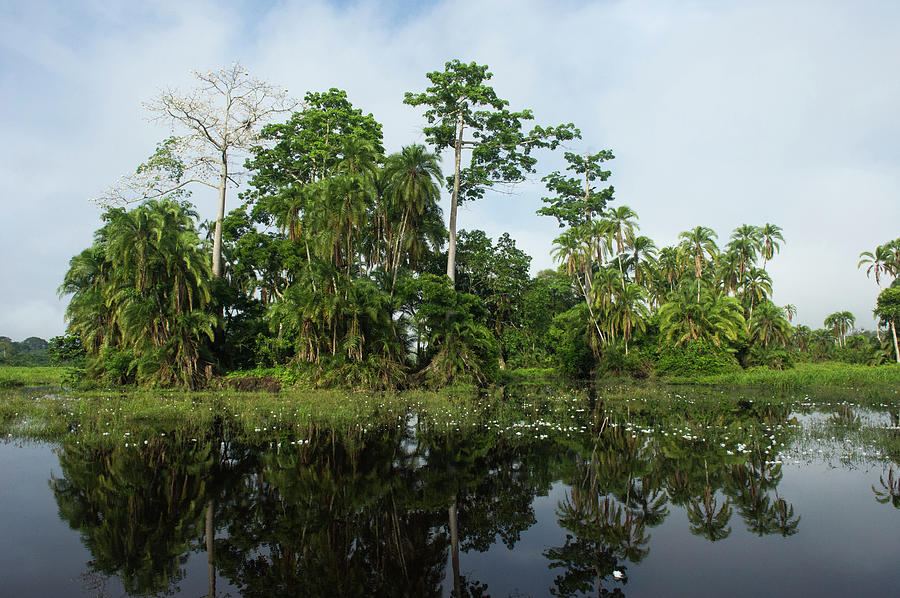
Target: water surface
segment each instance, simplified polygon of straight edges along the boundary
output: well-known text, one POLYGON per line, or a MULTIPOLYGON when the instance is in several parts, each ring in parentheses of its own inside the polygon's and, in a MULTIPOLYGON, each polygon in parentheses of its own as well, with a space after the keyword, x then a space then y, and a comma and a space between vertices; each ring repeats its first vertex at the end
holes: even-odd
POLYGON ((111 432, 84 433, 74 419, 66 433, 41 443, 12 426, 0 448, 0 576, 3 596, 219 595, 224 596, 658 596, 662 595, 735 596, 886 596, 896 591, 900 535, 900 431, 894 402, 803 399, 787 400, 748 394, 703 402, 676 392, 627 400, 605 398, 602 391, 559 396, 549 390, 533 389, 465 412, 427 413, 412 409, 404 415, 331 426, 309 421, 238 430, 226 414, 209 422, 170 426, 110 425, 111 432))

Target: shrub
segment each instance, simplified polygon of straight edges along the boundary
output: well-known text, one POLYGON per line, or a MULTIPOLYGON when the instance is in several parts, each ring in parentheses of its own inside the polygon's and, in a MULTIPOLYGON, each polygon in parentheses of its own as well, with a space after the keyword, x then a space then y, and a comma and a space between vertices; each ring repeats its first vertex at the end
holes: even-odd
POLYGON ((716 374, 740 369, 740 366, 735 358, 729 351, 702 340, 695 340, 682 347, 676 347, 669 345, 665 345, 661 348, 655 366, 656 372, 662 375, 685 376, 716 374))
POLYGON ((743 362, 743 367, 754 367, 759 366, 771 369, 782 370, 793 368, 797 362, 797 353, 783 348, 752 346, 744 357, 743 362))
POLYGON ((595 373, 600 377, 614 376, 619 377, 645 378, 649 376, 653 369, 652 361, 639 350, 632 348, 626 355, 623 344, 615 343, 604 348, 595 373))

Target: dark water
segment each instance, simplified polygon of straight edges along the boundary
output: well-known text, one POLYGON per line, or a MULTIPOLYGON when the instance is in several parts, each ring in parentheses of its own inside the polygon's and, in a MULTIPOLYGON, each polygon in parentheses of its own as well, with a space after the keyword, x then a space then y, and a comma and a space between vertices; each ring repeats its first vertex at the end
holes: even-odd
POLYGON ((800 401, 786 406, 747 399, 732 408, 692 406, 691 400, 676 396, 672 403, 573 401, 564 408, 523 403, 521 419, 502 418, 490 410, 461 419, 411 412, 405 420, 369 421, 336 429, 318 425, 284 426, 276 433, 238 434, 224 420, 202 429, 174 428, 164 435, 135 428, 118 438, 73 433, 58 442, 36 443, 11 434, 0 448, 0 596, 210 595, 261 596, 891 596, 900 591, 900 434, 895 405, 800 401))

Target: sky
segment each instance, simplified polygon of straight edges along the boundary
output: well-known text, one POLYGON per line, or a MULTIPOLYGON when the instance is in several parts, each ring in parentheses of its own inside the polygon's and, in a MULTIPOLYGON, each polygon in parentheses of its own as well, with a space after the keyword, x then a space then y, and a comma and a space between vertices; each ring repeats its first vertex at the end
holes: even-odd
MULTIPOLYGON (((451 0, 430 2, 322 1, 185 1, 127 2, 88 0, 51 2, 0 0, 0 311, 0 334, 16 339, 62 335, 67 299, 56 294, 71 257, 90 245, 102 210, 90 201, 148 157, 170 129, 150 120, 142 105, 167 88, 191 89, 191 70, 213 71, 239 61, 253 74, 301 98, 307 92, 343 88, 354 105, 383 123, 387 151, 424 141, 422 110, 402 104, 403 92, 425 90, 427 74, 453 58, 489 65, 494 89, 515 109, 532 108, 537 124, 575 123, 584 137, 565 148, 580 153, 611 149, 615 205, 628 205, 639 214, 640 231, 661 246, 676 243, 678 234, 701 224, 718 232, 720 246, 740 224, 781 225, 786 242, 768 268, 774 281, 774 302, 797 305, 796 322, 819 328, 829 312, 849 310, 857 316, 857 326, 871 329, 878 286, 856 267, 860 254, 900 235, 900 3, 892 1, 624 1, 451 0)), ((460 207, 459 228, 485 230, 493 239, 507 231, 532 258, 532 272, 554 266, 549 253, 559 230, 554 219, 536 215, 544 190, 539 178, 564 166, 560 153, 539 153, 538 173, 512 190, 460 207)), ((197 187, 191 196, 203 218, 214 218, 216 192, 197 187)))

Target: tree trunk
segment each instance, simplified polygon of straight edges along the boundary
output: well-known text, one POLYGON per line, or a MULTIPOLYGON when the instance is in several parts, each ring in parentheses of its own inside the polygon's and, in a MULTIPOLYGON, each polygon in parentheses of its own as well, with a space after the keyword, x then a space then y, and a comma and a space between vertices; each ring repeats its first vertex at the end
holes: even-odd
POLYGON ((898 349, 898 342, 896 328, 894 320, 892 318, 891 322, 891 326, 896 362, 900 365, 900 349, 898 349))
POLYGON ((460 176, 463 132, 464 126, 462 108, 458 107, 459 112, 457 126, 457 137, 455 147, 454 177, 453 188, 451 196, 451 207, 449 225, 449 241, 448 252, 447 275, 455 287, 456 230, 457 208, 460 183, 460 176))
POLYGON ((212 269, 213 278, 222 278, 222 230, 225 211, 226 191, 228 170, 227 163, 227 151, 222 151, 222 167, 220 177, 220 181, 218 189, 219 195, 218 213, 215 225, 213 250, 212 269))
POLYGON ((451 556, 454 584, 454 596, 457 598, 461 597, 460 579, 459 556, 458 522, 457 519, 457 503, 455 498, 453 503, 449 508, 448 512, 450 533, 451 537, 451 556))
POLYGON ((398 277, 400 256, 405 238, 405 230, 408 219, 409 208, 407 207, 402 220, 399 238, 397 242, 396 249, 393 253, 393 273, 390 297, 393 297, 396 283, 398 277))
POLYGON ((214 508, 215 504, 213 500, 208 500, 206 508, 205 522, 206 544, 206 549, 208 557, 208 567, 209 579, 208 583, 209 589, 208 598, 215 598, 216 594, 216 573, 214 553, 214 536, 215 532, 214 519, 214 508))

